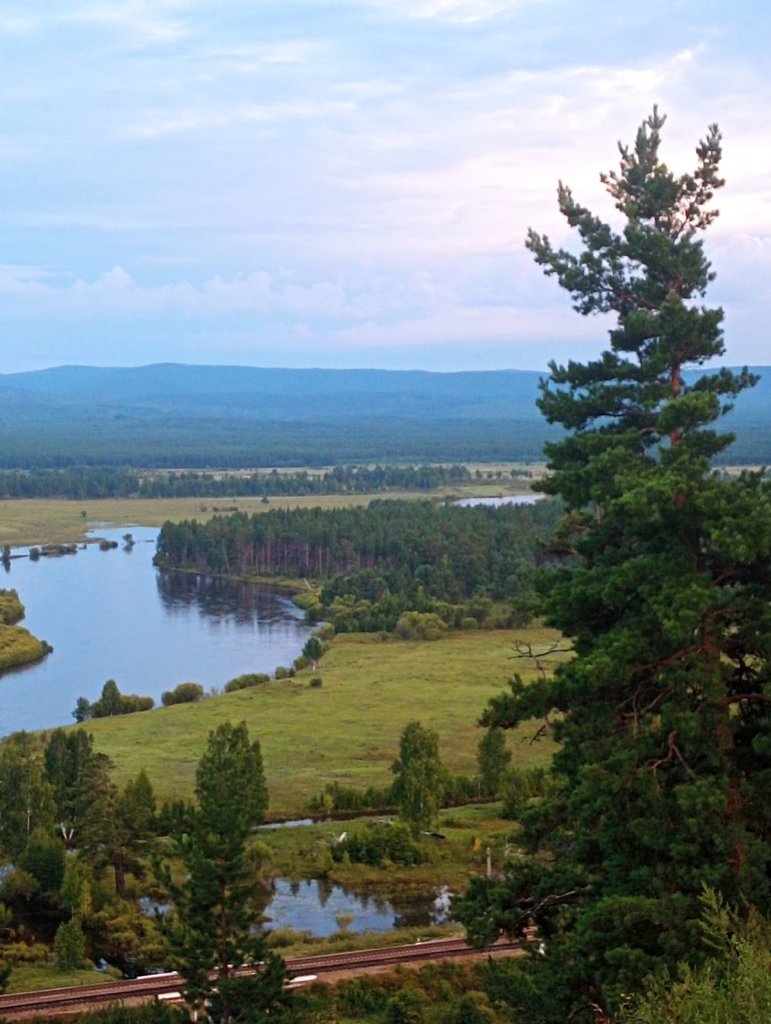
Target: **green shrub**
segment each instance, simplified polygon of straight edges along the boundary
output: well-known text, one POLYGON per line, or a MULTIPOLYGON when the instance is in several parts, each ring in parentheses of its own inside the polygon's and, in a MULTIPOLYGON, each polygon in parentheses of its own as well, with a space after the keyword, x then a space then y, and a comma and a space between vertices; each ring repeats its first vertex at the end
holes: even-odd
POLYGON ((365 975, 342 983, 337 988, 337 1007, 341 1015, 357 1018, 364 1017, 379 1011, 382 1007, 385 995, 382 981, 376 975, 365 975))
POLYGON ((737 1024, 756 1024, 771 1021, 771 923, 753 909, 743 916, 728 908, 717 894, 706 888, 702 897, 701 927, 704 944, 713 955, 698 968, 680 965, 677 977, 660 976, 649 980, 642 994, 635 999, 631 1008, 620 1016, 620 1024, 737 1024))
POLYGON ((62 971, 78 969, 84 966, 85 960, 85 937, 78 917, 73 917, 70 921, 61 923, 57 930, 54 943, 57 968, 62 971))
POLYGON ((21 866, 36 879, 43 893, 57 893, 63 881, 65 869, 65 853, 64 846, 60 839, 38 827, 30 834, 26 849, 21 858, 21 866))
POLYGON ((123 695, 122 714, 130 714, 150 710, 154 707, 154 701, 152 697, 131 694, 123 695))
POLYGON ((368 826, 362 830, 350 832, 344 841, 336 844, 332 849, 332 859, 339 863, 347 856, 351 863, 362 863, 371 866, 379 866, 385 861, 405 866, 411 866, 425 863, 428 858, 424 849, 413 839, 409 826, 401 822, 390 824, 377 824, 368 826))
POLYGON ((309 685, 312 688, 321 688, 323 684, 323 678, 316 676, 311 678, 309 685))
POLYGON ((150 710, 154 705, 154 701, 151 697, 129 694, 122 694, 114 680, 109 680, 104 684, 100 699, 89 704, 86 698, 79 698, 73 715, 77 721, 83 721, 89 718, 97 718, 128 714, 150 710))
POLYGON ((400 639, 414 639, 430 641, 439 639, 448 629, 447 623, 434 613, 425 613, 410 611, 401 616, 396 625, 396 633, 400 639))
POLYGON ((178 704, 189 703, 200 701, 204 695, 204 689, 202 685, 194 682, 182 682, 173 691, 163 691, 161 698, 163 706, 166 707, 178 704))
POLYGON ((509 771, 505 780, 502 810, 501 815, 504 819, 517 820, 531 801, 539 799, 546 796, 552 783, 547 769, 540 767, 526 769, 513 769, 509 771))
POLYGON ((264 684, 270 681, 270 676, 266 673, 246 673, 233 678, 226 683, 224 688, 226 693, 236 692, 236 691, 264 684))
POLYGON ((327 814, 337 811, 355 811, 372 810, 384 812, 393 809, 395 805, 390 787, 386 788, 369 787, 363 790, 352 787, 345 787, 336 782, 326 784, 318 795, 311 799, 309 807, 312 812, 321 812, 327 814))
POLYGON ((0 623, 10 626, 14 625, 23 619, 25 615, 25 609, 15 589, 0 589, 0 623))
POLYGON ((386 1024, 422 1024, 425 1019, 425 1013, 428 1006, 428 999, 422 991, 410 988, 403 988, 389 999, 386 1005, 386 1024))
POLYGON ((50 946, 39 942, 18 942, 2 943, 2 962, 15 964, 48 964, 50 960, 50 946))
POLYGON ((495 1024, 497 1017, 486 995, 479 991, 470 991, 463 994, 456 1005, 450 1018, 450 1024, 495 1024))

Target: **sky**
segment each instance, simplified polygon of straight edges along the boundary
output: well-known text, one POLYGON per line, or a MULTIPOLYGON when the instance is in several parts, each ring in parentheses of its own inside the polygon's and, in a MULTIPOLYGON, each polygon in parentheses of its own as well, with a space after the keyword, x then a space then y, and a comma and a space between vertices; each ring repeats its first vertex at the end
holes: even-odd
POLYGON ((771 6, 763 0, 651 0, 635 4, 593 0, 3 0, 0 9, 0 373, 65 364, 138 365, 156 362, 442 370, 515 368, 544 370, 548 361, 591 358, 606 346, 608 323, 571 312, 570 298, 535 266, 523 243, 528 225, 569 246, 571 237, 556 208, 556 184, 562 178, 580 201, 610 220, 615 212, 598 176, 617 165, 619 141, 630 142, 655 103, 667 116, 661 155, 678 174, 693 169, 695 145, 714 121, 723 130, 725 187, 717 199, 721 214, 705 239, 716 276, 707 301, 725 307, 727 363, 771 364, 771 299, 771 6))

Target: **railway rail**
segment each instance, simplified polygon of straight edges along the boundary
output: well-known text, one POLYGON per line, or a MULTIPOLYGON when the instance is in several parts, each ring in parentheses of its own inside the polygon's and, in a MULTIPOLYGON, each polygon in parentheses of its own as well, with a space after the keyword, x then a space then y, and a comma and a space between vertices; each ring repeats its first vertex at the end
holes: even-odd
MULTIPOLYGON (((65 1017, 98 1009, 116 1003, 137 1004, 155 999, 174 998, 185 984, 178 973, 169 973, 144 976, 139 978, 97 983, 93 985, 0 995, 0 1020, 31 1020, 37 1017, 65 1017)), ((483 955, 515 955, 522 950, 519 944, 504 938, 482 951, 468 946, 462 939, 438 939, 414 944, 288 959, 286 965, 290 977, 302 981, 312 976, 323 981, 325 976, 349 972, 354 973, 444 959, 458 959, 483 955)))

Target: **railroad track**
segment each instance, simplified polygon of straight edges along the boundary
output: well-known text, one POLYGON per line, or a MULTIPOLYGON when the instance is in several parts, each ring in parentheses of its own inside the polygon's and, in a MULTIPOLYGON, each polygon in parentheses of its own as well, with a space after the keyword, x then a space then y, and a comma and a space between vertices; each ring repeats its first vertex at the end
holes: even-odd
MULTIPOLYGON (((70 988, 62 988, 0 996, 0 1017, 9 1020, 30 1020, 36 1017, 63 1017, 101 1008, 114 1003, 136 1004, 157 999, 170 998, 181 990, 184 983, 179 974, 169 973, 70 988)), ((290 977, 304 978, 310 975, 323 980, 323 975, 343 972, 365 972, 372 969, 442 959, 456 959, 481 955, 480 951, 469 947, 462 939, 438 939, 415 944, 288 959, 286 965, 290 977)), ((521 949, 518 943, 503 938, 482 953, 515 954, 521 949)))

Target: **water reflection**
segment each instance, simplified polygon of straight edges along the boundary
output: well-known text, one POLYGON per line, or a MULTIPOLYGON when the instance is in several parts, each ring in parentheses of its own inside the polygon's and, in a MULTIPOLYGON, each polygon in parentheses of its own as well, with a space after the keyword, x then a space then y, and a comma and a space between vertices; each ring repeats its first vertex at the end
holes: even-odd
POLYGON ((450 894, 446 887, 417 894, 410 892, 394 893, 387 897, 380 893, 354 892, 324 879, 307 880, 301 881, 276 878, 270 882, 266 895, 264 918, 267 927, 273 930, 286 927, 299 931, 311 931, 315 936, 326 937, 340 930, 340 918, 345 919, 347 928, 352 931, 384 931, 407 926, 425 927, 443 923, 448 919, 450 894))
POLYGON ((106 680, 114 678, 123 692, 151 695, 158 703, 161 693, 186 680, 221 689, 228 680, 246 672, 272 672, 278 665, 289 665, 300 652, 311 631, 300 611, 283 592, 189 574, 160 572, 152 565, 157 530, 132 526, 132 545, 125 541, 126 529, 99 531, 99 536, 118 542, 119 547, 101 551, 98 544, 91 544, 69 557, 43 556, 30 558, 27 549, 14 550, 6 585, 17 589, 27 611, 23 626, 52 645, 55 651, 42 662, 4 673, 0 679, 0 736, 19 729, 37 729, 72 723, 71 713, 79 696, 96 701, 106 680))
POLYGON ((237 583, 209 576, 201 576, 173 571, 159 570, 157 576, 158 595, 164 608, 170 615, 187 614, 192 610, 210 620, 234 618, 239 624, 249 624, 257 621, 265 625, 284 624, 288 619, 303 620, 303 613, 288 602, 286 594, 270 588, 237 583))

